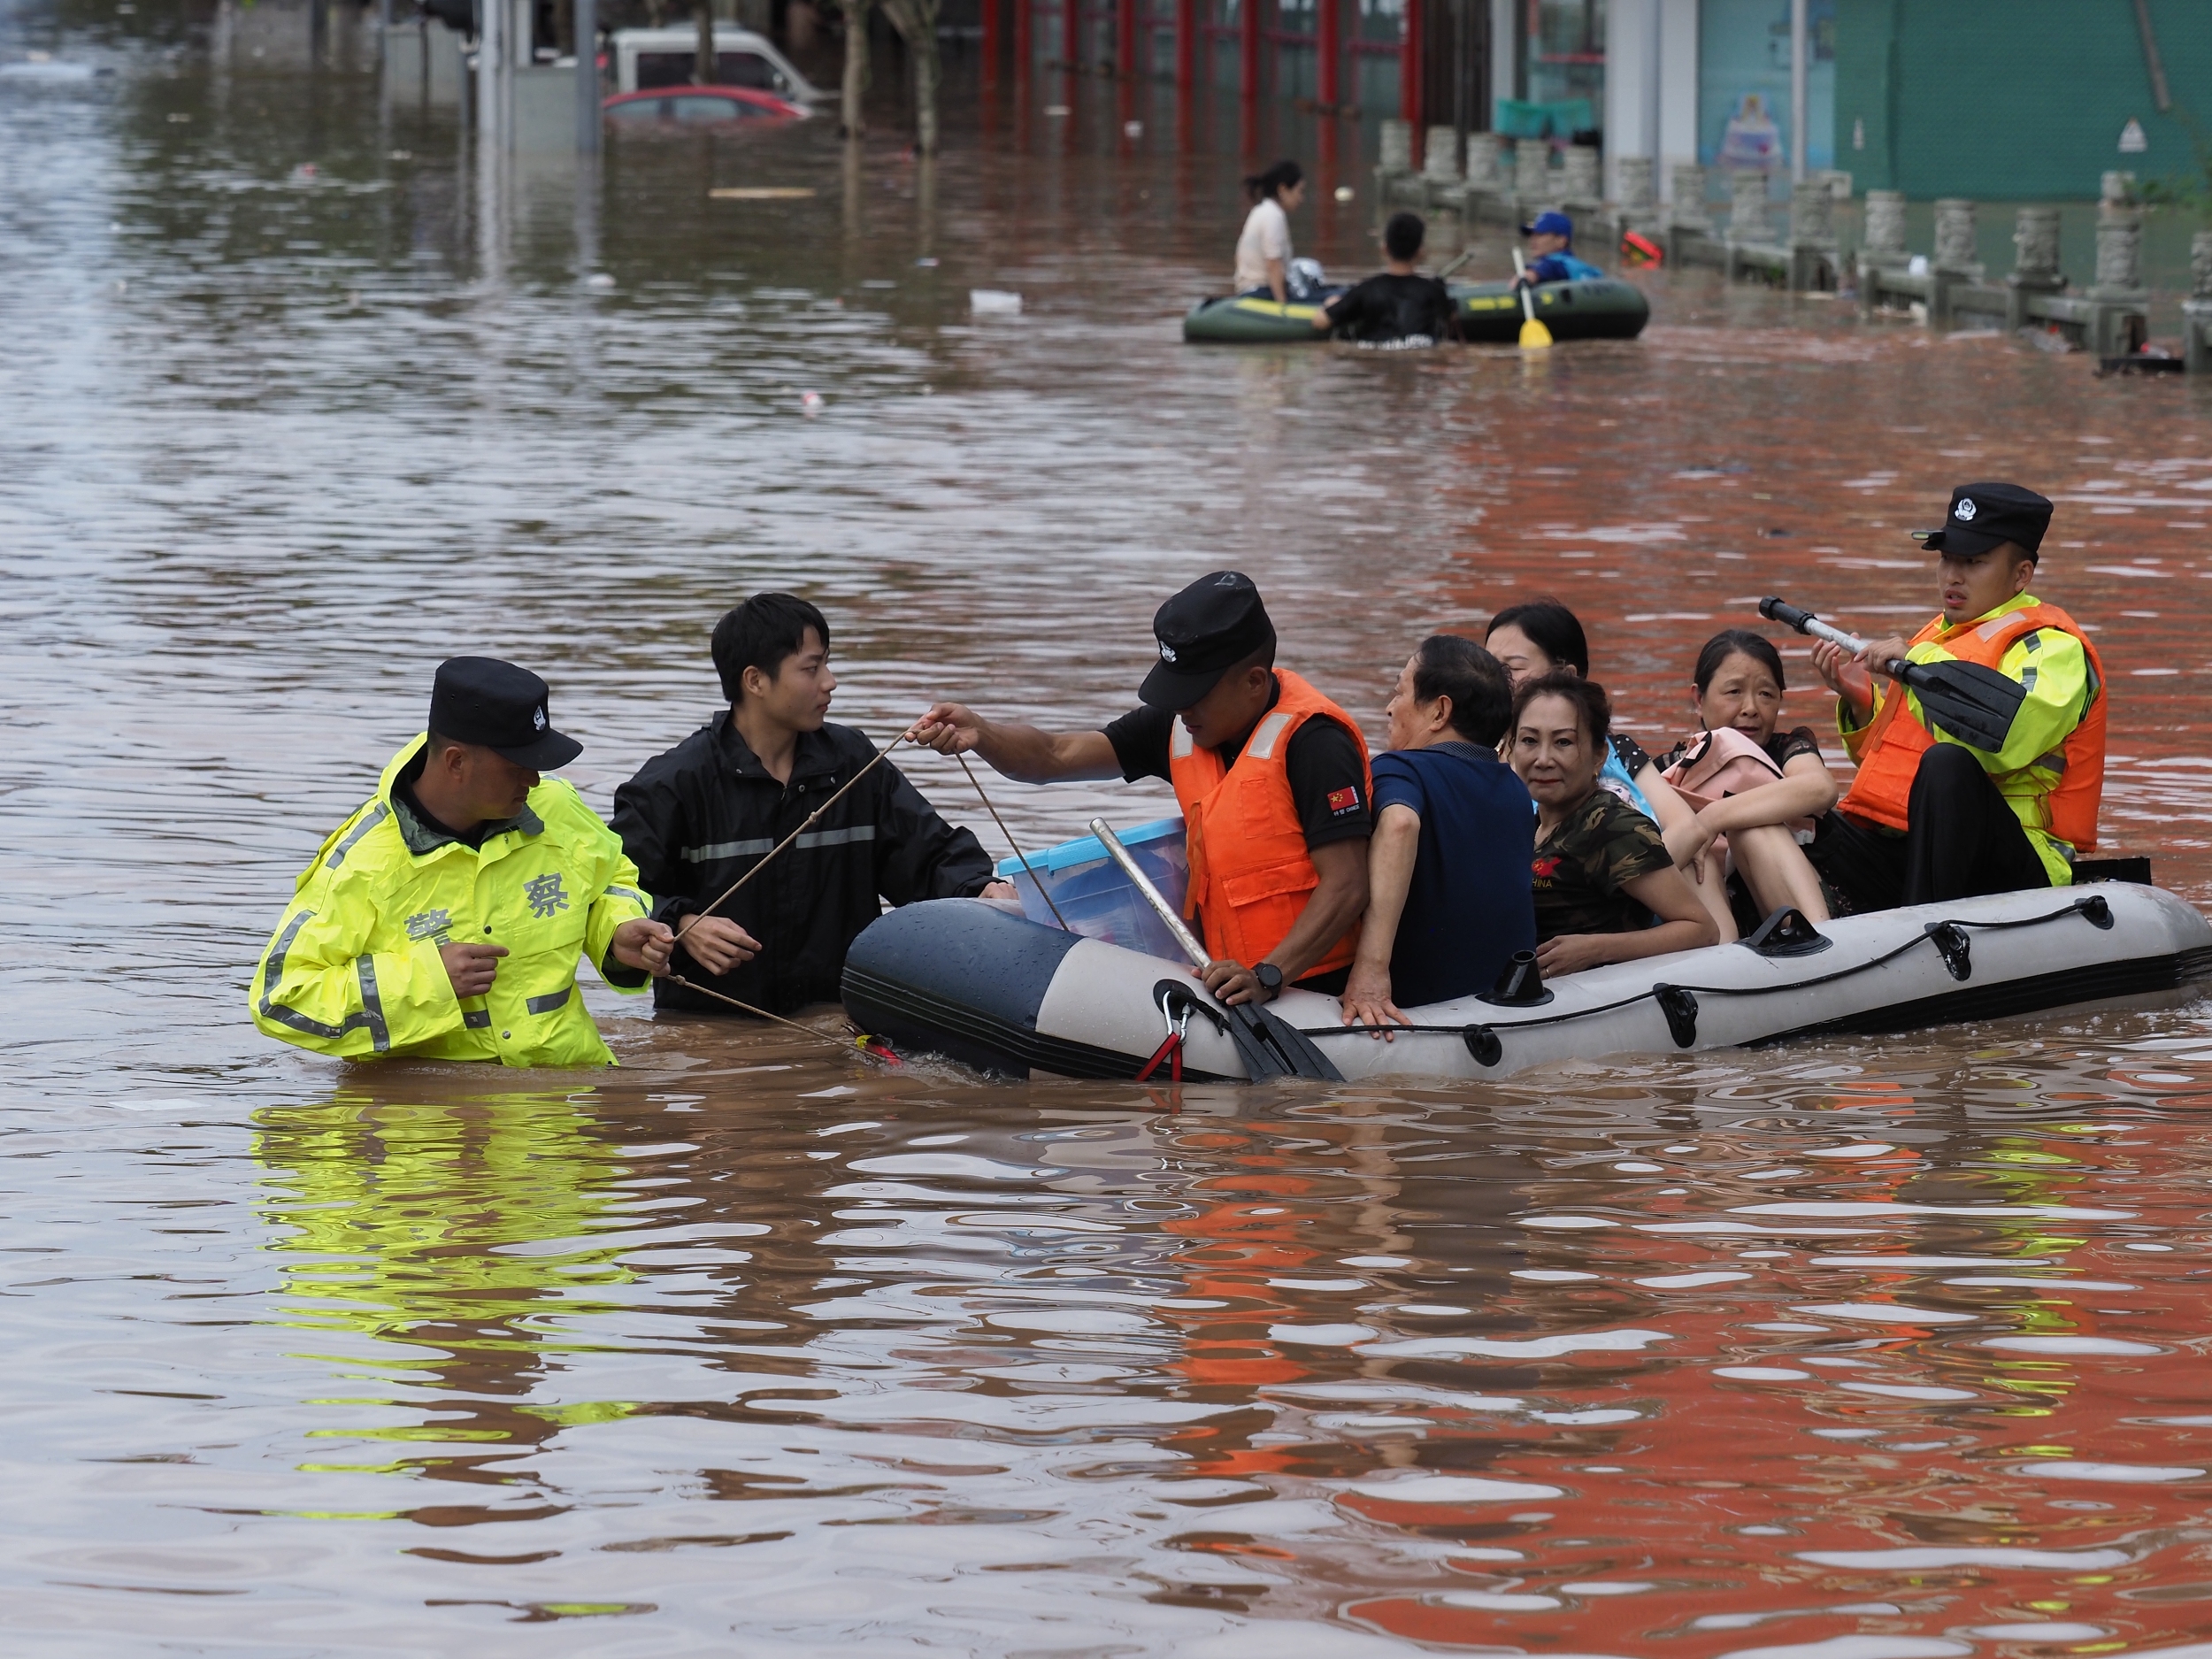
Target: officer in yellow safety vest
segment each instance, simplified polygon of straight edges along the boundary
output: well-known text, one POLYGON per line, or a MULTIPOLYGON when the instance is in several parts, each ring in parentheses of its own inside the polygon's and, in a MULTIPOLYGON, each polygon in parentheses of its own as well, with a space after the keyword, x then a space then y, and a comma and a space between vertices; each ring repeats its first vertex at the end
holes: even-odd
POLYGON ((647 918, 650 904, 618 840, 566 782, 541 776, 575 759, 582 746, 550 726, 546 682, 526 670, 493 658, 453 657, 436 672, 427 732, 404 746, 386 768, 374 795, 325 841, 303 873, 248 989, 255 1025, 276 1039, 341 1057, 410 1056, 560 1067, 614 1064, 575 987, 579 956, 588 956, 609 985, 632 992, 668 970, 672 930, 647 918))
POLYGON ((1942 611, 1911 638, 1873 641, 1854 658, 1825 641, 1813 646, 1814 667, 1838 694, 1839 727, 1859 774, 1844 799, 1816 824, 1810 860, 1851 909, 1864 911, 2024 888, 2070 885, 2074 855, 2093 849, 2105 762, 2106 680, 2096 649, 2069 614, 2027 592, 2055 508, 2046 497, 2012 484, 1966 484, 1955 491, 1942 529, 1924 534, 1924 548, 1937 552, 1942 611), (1991 669, 2021 686, 2021 697, 2000 749, 1977 749, 1927 716, 1916 695, 1893 680, 1878 692, 1872 676, 1898 657, 1922 664, 1959 660, 1991 669))
POLYGON ((1212 959, 1201 978, 1229 1003, 1271 1000, 1287 982, 1333 995, 1343 991, 1358 941, 1358 923, 1366 906, 1371 780, 1364 741, 1353 719, 1299 675, 1274 667, 1277 636, 1255 585, 1240 572, 1213 572, 1171 597, 1155 614, 1157 657, 1139 692, 1142 705, 1097 731, 1055 735, 1029 726, 989 721, 957 703, 938 703, 917 727, 918 741, 948 754, 974 750, 1004 775, 1038 784, 1060 779, 1156 778, 1171 782, 1185 816, 1190 875, 1188 910, 1212 959))

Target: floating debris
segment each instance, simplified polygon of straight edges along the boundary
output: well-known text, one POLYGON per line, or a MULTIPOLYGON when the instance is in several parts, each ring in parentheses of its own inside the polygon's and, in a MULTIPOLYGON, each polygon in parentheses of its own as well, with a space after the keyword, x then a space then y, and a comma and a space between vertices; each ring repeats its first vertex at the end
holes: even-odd
POLYGON ((972 315, 1020 315, 1023 311, 1023 296, 1018 292, 979 288, 970 290, 972 315))
POLYGON ((818 194, 814 188, 802 187, 725 187, 710 189, 710 199, 752 201, 790 200, 810 199, 818 194))

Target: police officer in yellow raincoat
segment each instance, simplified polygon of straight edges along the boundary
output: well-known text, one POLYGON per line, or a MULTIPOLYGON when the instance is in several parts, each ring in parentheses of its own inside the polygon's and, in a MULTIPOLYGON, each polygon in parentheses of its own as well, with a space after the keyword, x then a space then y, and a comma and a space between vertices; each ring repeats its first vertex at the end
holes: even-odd
POLYGON ((668 971, 672 933, 648 918, 650 903, 619 841, 566 782, 540 776, 574 759, 582 746, 550 726, 545 681, 526 670, 492 658, 458 657, 442 664, 435 677, 427 732, 403 748, 385 770, 374 795, 327 839, 303 875, 248 990, 255 1024, 271 1037, 343 1058, 399 1056, 558 1067, 614 1064, 574 985, 580 955, 589 957, 609 985, 631 992, 668 971))

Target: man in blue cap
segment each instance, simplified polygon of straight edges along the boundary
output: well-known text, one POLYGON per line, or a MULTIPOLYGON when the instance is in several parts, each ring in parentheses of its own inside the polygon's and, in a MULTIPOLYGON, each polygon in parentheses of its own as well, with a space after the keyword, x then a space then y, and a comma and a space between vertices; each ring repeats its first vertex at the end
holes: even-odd
POLYGON ((1555 210, 1543 211, 1520 229, 1528 241, 1529 263, 1520 281, 1534 284, 1601 278, 1603 273, 1598 268, 1577 257, 1571 251, 1573 224, 1568 214, 1555 210))

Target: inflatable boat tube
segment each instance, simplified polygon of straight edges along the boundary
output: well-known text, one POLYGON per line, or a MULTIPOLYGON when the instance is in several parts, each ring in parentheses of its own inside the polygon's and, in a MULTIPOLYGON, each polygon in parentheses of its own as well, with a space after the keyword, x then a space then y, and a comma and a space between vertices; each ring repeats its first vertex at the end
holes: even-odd
MULTIPOLYGON (((1547 325, 1555 341, 1636 337, 1648 321, 1649 305, 1640 288, 1610 277, 1537 285, 1532 299, 1535 316, 1547 325)), ((1183 332, 1186 342, 1223 343, 1316 343, 1329 337, 1312 326, 1320 306, 1302 302, 1282 303, 1247 296, 1202 300, 1186 315, 1183 332)), ((1523 319, 1518 296, 1509 282, 1448 286, 1457 311, 1463 338, 1473 343, 1517 343, 1523 319)))
MULTIPOLYGON (((1337 998, 1291 989, 1271 1008, 1308 1034, 1343 1077, 1502 1078, 1560 1061, 1761 1045, 1815 1034, 1886 1033, 2122 1002, 2147 1005, 2187 1000, 2212 973, 2212 926, 2186 901, 2148 886, 2100 884, 2002 895, 1839 919, 1760 945, 1750 941, 1585 971, 1542 987, 1540 1002, 1507 1006, 1476 996, 1408 1010, 1415 1025, 1386 1044, 1342 1024, 1337 998)), ((1186 1025, 1184 1076, 1191 1079, 1242 1079, 1244 1068, 1211 1001, 1183 965, 1032 921, 987 900, 948 900, 912 904, 880 917, 852 945, 842 986, 849 1013, 904 1053, 936 1053, 998 1076, 1133 1079, 1161 1047, 1171 1015, 1186 1025)))

